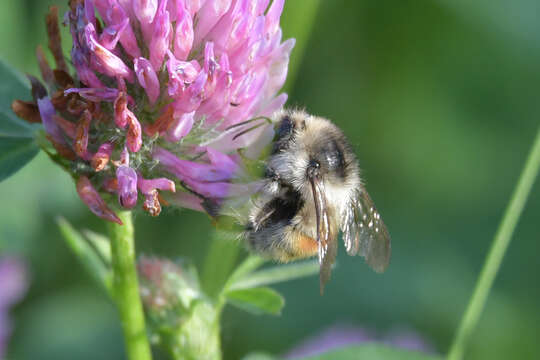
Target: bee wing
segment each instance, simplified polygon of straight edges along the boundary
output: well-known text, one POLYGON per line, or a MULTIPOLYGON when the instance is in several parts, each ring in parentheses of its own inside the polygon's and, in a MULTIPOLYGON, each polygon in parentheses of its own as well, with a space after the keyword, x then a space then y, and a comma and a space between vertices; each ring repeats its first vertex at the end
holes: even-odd
POLYGON ((383 272, 389 263, 391 252, 391 245, 389 233, 369 195, 363 187, 356 191, 344 213, 341 224, 341 228, 346 249, 349 255, 359 255, 364 256, 369 266, 377 272, 383 272))
POLYGON ((335 261, 337 250, 337 242, 333 233, 332 232, 331 221, 326 204, 326 200, 324 193, 323 184, 314 178, 311 182, 316 214, 316 225, 318 248, 318 256, 320 267, 320 290, 322 295, 326 283, 330 278, 332 266, 335 261))

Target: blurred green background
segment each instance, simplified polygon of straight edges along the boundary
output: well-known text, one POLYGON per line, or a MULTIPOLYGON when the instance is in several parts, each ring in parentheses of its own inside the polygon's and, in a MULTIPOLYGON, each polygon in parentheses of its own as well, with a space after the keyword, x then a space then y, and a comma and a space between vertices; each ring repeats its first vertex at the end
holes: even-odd
MULTIPOLYGON (((236 359, 256 349, 280 355, 308 336, 334 324, 356 325, 382 335, 397 329, 409 329, 421 335, 439 353, 446 352, 472 290, 497 225, 514 186, 538 126, 540 117, 540 3, 536 0, 496 1, 484 0, 398 0, 390 1, 322 0, 309 40, 299 39, 305 50, 302 58, 293 50, 293 59, 298 66, 294 84, 289 83, 291 105, 301 106, 316 114, 329 117, 342 127, 356 150, 369 189, 393 237, 393 259, 385 275, 374 274, 360 259, 347 257, 341 250, 338 266, 324 296, 320 297, 317 277, 276 286, 288 301, 281 317, 256 317, 228 308, 223 317, 223 338, 225 359, 236 359)), ((119 359, 123 357, 121 333, 113 305, 68 251, 53 220, 60 213, 76 226, 101 231, 104 226, 79 201, 70 178, 40 154, 30 165, 0 185, 0 251, 22 254, 27 260, 32 275, 29 293, 14 311, 15 330, 10 349, 11 359, 119 359)), ((538 284, 540 241, 540 186, 536 185, 532 193, 467 354, 467 359, 540 359, 540 288, 538 284)), ((144 253, 191 257, 201 265, 212 228, 206 215, 189 211, 167 211, 155 220, 139 213, 136 219, 138 249, 144 253)), ((1 0, 0 5, 0 57, 24 72, 38 74, 34 52, 36 45, 46 43, 43 15, 52 2, 66 7, 63 0, 1 0)), ((295 37, 301 14, 316 0, 288 0, 282 26, 287 37, 295 37)))

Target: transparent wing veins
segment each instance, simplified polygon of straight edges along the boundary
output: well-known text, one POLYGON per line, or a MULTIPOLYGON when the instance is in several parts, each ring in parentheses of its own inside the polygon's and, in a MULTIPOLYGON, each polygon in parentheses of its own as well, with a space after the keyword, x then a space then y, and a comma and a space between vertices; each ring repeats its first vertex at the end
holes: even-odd
POLYGON ((383 272, 389 264, 391 249, 390 237, 388 231, 367 191, 362 187, 355 192, 343 214, 341 225, 345 247, 349 255, 359 255, 364 257, 369 266, 377 272, 383 272))

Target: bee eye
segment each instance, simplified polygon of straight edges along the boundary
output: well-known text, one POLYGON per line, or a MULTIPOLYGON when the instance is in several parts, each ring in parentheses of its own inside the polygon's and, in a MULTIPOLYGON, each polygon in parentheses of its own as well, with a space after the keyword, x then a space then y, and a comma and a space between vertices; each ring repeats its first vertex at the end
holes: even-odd
POLYGON ((273 148, 272 150, 272 154, 275 154, 288 148, 289 144, 292 140, 294 136, 294 123, 288 115, 284 115, 281 119, 275 135, 273 148))
POLYGON ((320 168, 320 164, 317 160, 311 159, 308 165, 308 168, 314 169, 318 169, 320 168))
POLYGON ((277 134, 278 138, 282 138, 288 135, 292 132, 294 126, 289 116, 285 115, 281 120, 281 122, 277 131, 277 134))

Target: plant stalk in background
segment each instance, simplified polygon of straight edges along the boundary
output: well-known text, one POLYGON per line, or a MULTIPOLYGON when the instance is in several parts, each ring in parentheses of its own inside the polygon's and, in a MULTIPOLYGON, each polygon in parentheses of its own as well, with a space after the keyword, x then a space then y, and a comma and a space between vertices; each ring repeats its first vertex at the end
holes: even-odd
POLYGON ((151 354, 146 332, 144 314, 140 298, 135 259, 134 232, 132 217, 130 210, 117 213, 124 225, 119 225, 115 223, 109 223, 109 231, 111 247, 111 255, 113 274, 113 295, 119 311, 125 340, 127 353, 130 360, 151 360, 151 354))
POLYGON ((448 355, 448 360, 457 360, 462 359, 468 341, 477 324, 484 307, 494 281, 510 242, 513 233, 525 205, 530 192, 540 168, 540 128, 516 187, 499 226, 491 247, 471 298, 465 314, 462 320, 448 355))

